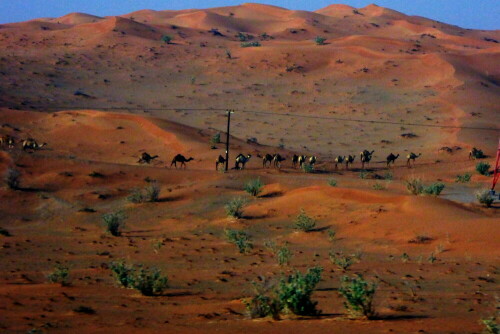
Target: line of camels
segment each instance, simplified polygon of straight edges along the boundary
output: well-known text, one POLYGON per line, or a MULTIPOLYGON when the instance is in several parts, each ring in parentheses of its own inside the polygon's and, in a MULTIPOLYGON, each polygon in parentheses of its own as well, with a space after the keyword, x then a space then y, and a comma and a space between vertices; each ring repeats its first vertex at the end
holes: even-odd
MULTIPOLYGON (((23 150, 36 150, 42 148, 42 147, 47 145, 47 143, 43 143, 39 144, 34 138, 30 137, 29 138, 22 140, 19 141, 23 150)), ((7 147, 11 149, 15 147, 17 143, 17 140, 13 137, 9 135, 4 135, 0 136, 0 146, 3 147, 7 146, 7 147)))

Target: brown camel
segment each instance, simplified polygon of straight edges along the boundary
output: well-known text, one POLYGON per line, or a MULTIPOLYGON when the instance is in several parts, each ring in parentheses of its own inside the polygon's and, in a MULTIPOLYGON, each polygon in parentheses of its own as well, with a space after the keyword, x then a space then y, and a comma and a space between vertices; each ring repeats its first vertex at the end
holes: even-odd
POLYGON ((249 154, 246 156, 240 153, 236 158, 235 161, 235 169, 243 169, 245 168, 245 164, 250 160, 251 156, 251 154, 249 154))
POLYGON ((394 166, 396 159, 401 155, 399 154, 395 155, 391 152, 387 157, 386 159, 387 163, 387 167, 390 167, 391 162, 394 166))
POLYGON ((222 155, 218 155, 220 156, 216 159, 216 172, 218 169, 219 165, 220 165, 224 166, 226 161, 226 160, 222 155))
POLYGON ((415 159, 421 156, 423 154, 419 153, 418 155, 412 152, 411 153, 407 155, 407 167, 411 168, 411 161, 413 161, 413 165, 415 165, 415 159))
POLYGON ((286 160, 287 159, 283 157, 279 154, 276 154, 273 158, 274 167, 280 169, 281 167, 281 162, 286 160))
POLYGON ((28 138, 22 142, 22 146, 23 150, 27 150, 30 149, 35 150, 47 145, 47 143, 38 144, 38 142, 33 138, 28 138))
POLYGON ((144 163, 149 164, 150 162, 158 157, 158 155, 151 156, 149 153, 145 152, 144 151, 141 155, 140 160, 139 158, 138 163, 144 163))
POLYGON ((346 169, 349 169, 349 165, 352 165, 353 161, 354 163, 355 155, 349 155, 345 157, 344 161, 346 165, 346 169))
POLYGON ((345 161, 346 157, 344 156, 338 156, 334 159, 335 161, 335 170, 339 169, 338 168, 338 164, 342 164, 345 161))
POLYGON ((0 146, 8 145, 6 146, 9 148, 13 148, 15 144, 15 138, 9 135, 4 135, 0 137, 0 146))
POLYGON ((263 168, 267 167, 268 162, 269 163, 269 167, 271 166, 274 156, 270 154, 266 154, 263 158, 263 168))
POLYGON ((177 154, 173 159, 170 166, 171 168, 173 164, 177 169, 177 163, 178 161, 181 165, 180 167, 184 166, 185 169, 186 167, 186 163, 192 160, 194 160, 195 159, 191 157, 187 159, 182 155, 181 154, 177 154))
POLYGON ((363 170, 366 162, 367 165, 371 161, 374 150, 371 151, 365 150, 364 151, 360 153, 360 159, 362 164, 362 168, 363 170))

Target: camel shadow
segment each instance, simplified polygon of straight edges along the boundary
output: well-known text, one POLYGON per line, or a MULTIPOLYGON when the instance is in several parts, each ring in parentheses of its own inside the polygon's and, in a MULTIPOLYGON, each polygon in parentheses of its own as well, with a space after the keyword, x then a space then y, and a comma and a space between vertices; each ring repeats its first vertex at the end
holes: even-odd
POLYGON ((320 232, 325 231, 329 229, 330 229, 331 225, 328 225, 323 227, 312 229, 311 228, 310 232, 320 232))
POLYGON ((256 215, 252 216, 242 216, 241 218, 246 220, 250 220, 263 219, 267 217, 267 215, 256 215))
POLYGON ((279 191, 273 191, 275 192, 270 192, 260 196, 258 197, 262 198, 272 198, 279 197, 283 195, 283 192, 279 191))
POLYGON ((156 202, 162 203, 176 201, 184 199, 184 196, 178 195, 177 196, 163 197, 158 199, 156 202))

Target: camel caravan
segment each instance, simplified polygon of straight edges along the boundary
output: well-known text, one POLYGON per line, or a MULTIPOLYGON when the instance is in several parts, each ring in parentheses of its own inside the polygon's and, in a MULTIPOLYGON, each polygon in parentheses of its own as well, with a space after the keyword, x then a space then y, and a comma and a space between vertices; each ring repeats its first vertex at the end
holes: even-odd
POLYGON ((0 147, 8 147, 6 148, 11 149, 15 148, 16 144, 20 143, 23 150, 26 151, 34 151, 40 149, 48 144, 46 143, 41 143, 41 144, 35 139, 31 137, 30 137, 26 139, 17 141, 13 136, 7 135, 2 135, 0 138, 0 147))

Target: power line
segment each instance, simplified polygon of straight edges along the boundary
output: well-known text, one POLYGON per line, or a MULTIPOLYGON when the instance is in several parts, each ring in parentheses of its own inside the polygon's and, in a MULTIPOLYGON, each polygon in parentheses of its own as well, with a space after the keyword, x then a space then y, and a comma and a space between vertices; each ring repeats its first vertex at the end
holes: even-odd
MULTIPOLYGON (((321 116, 273 112, 257 110, 233 109, 232 110, 244 113, 250 113, 263 115, 278 116, 301 118, 327 120, 346 122, 377 124, 384 124, 406 126, 411 126, 435 128, 450 129, 472 130, 500 132, 499 128, 464 126, 442 125, 432 124, 412 123, 391 121, 375 120, 357 119, 329 116, 321 116)), ((226 111, 228 108, 151 108, 129 107, 59 107, 55 106, 53 107, 31 107, 34 109, 57 110, 83 110, 87 109, 108 110, 121 110, 136 111, 140 110, 149 111, 218 111, 226 111)))

